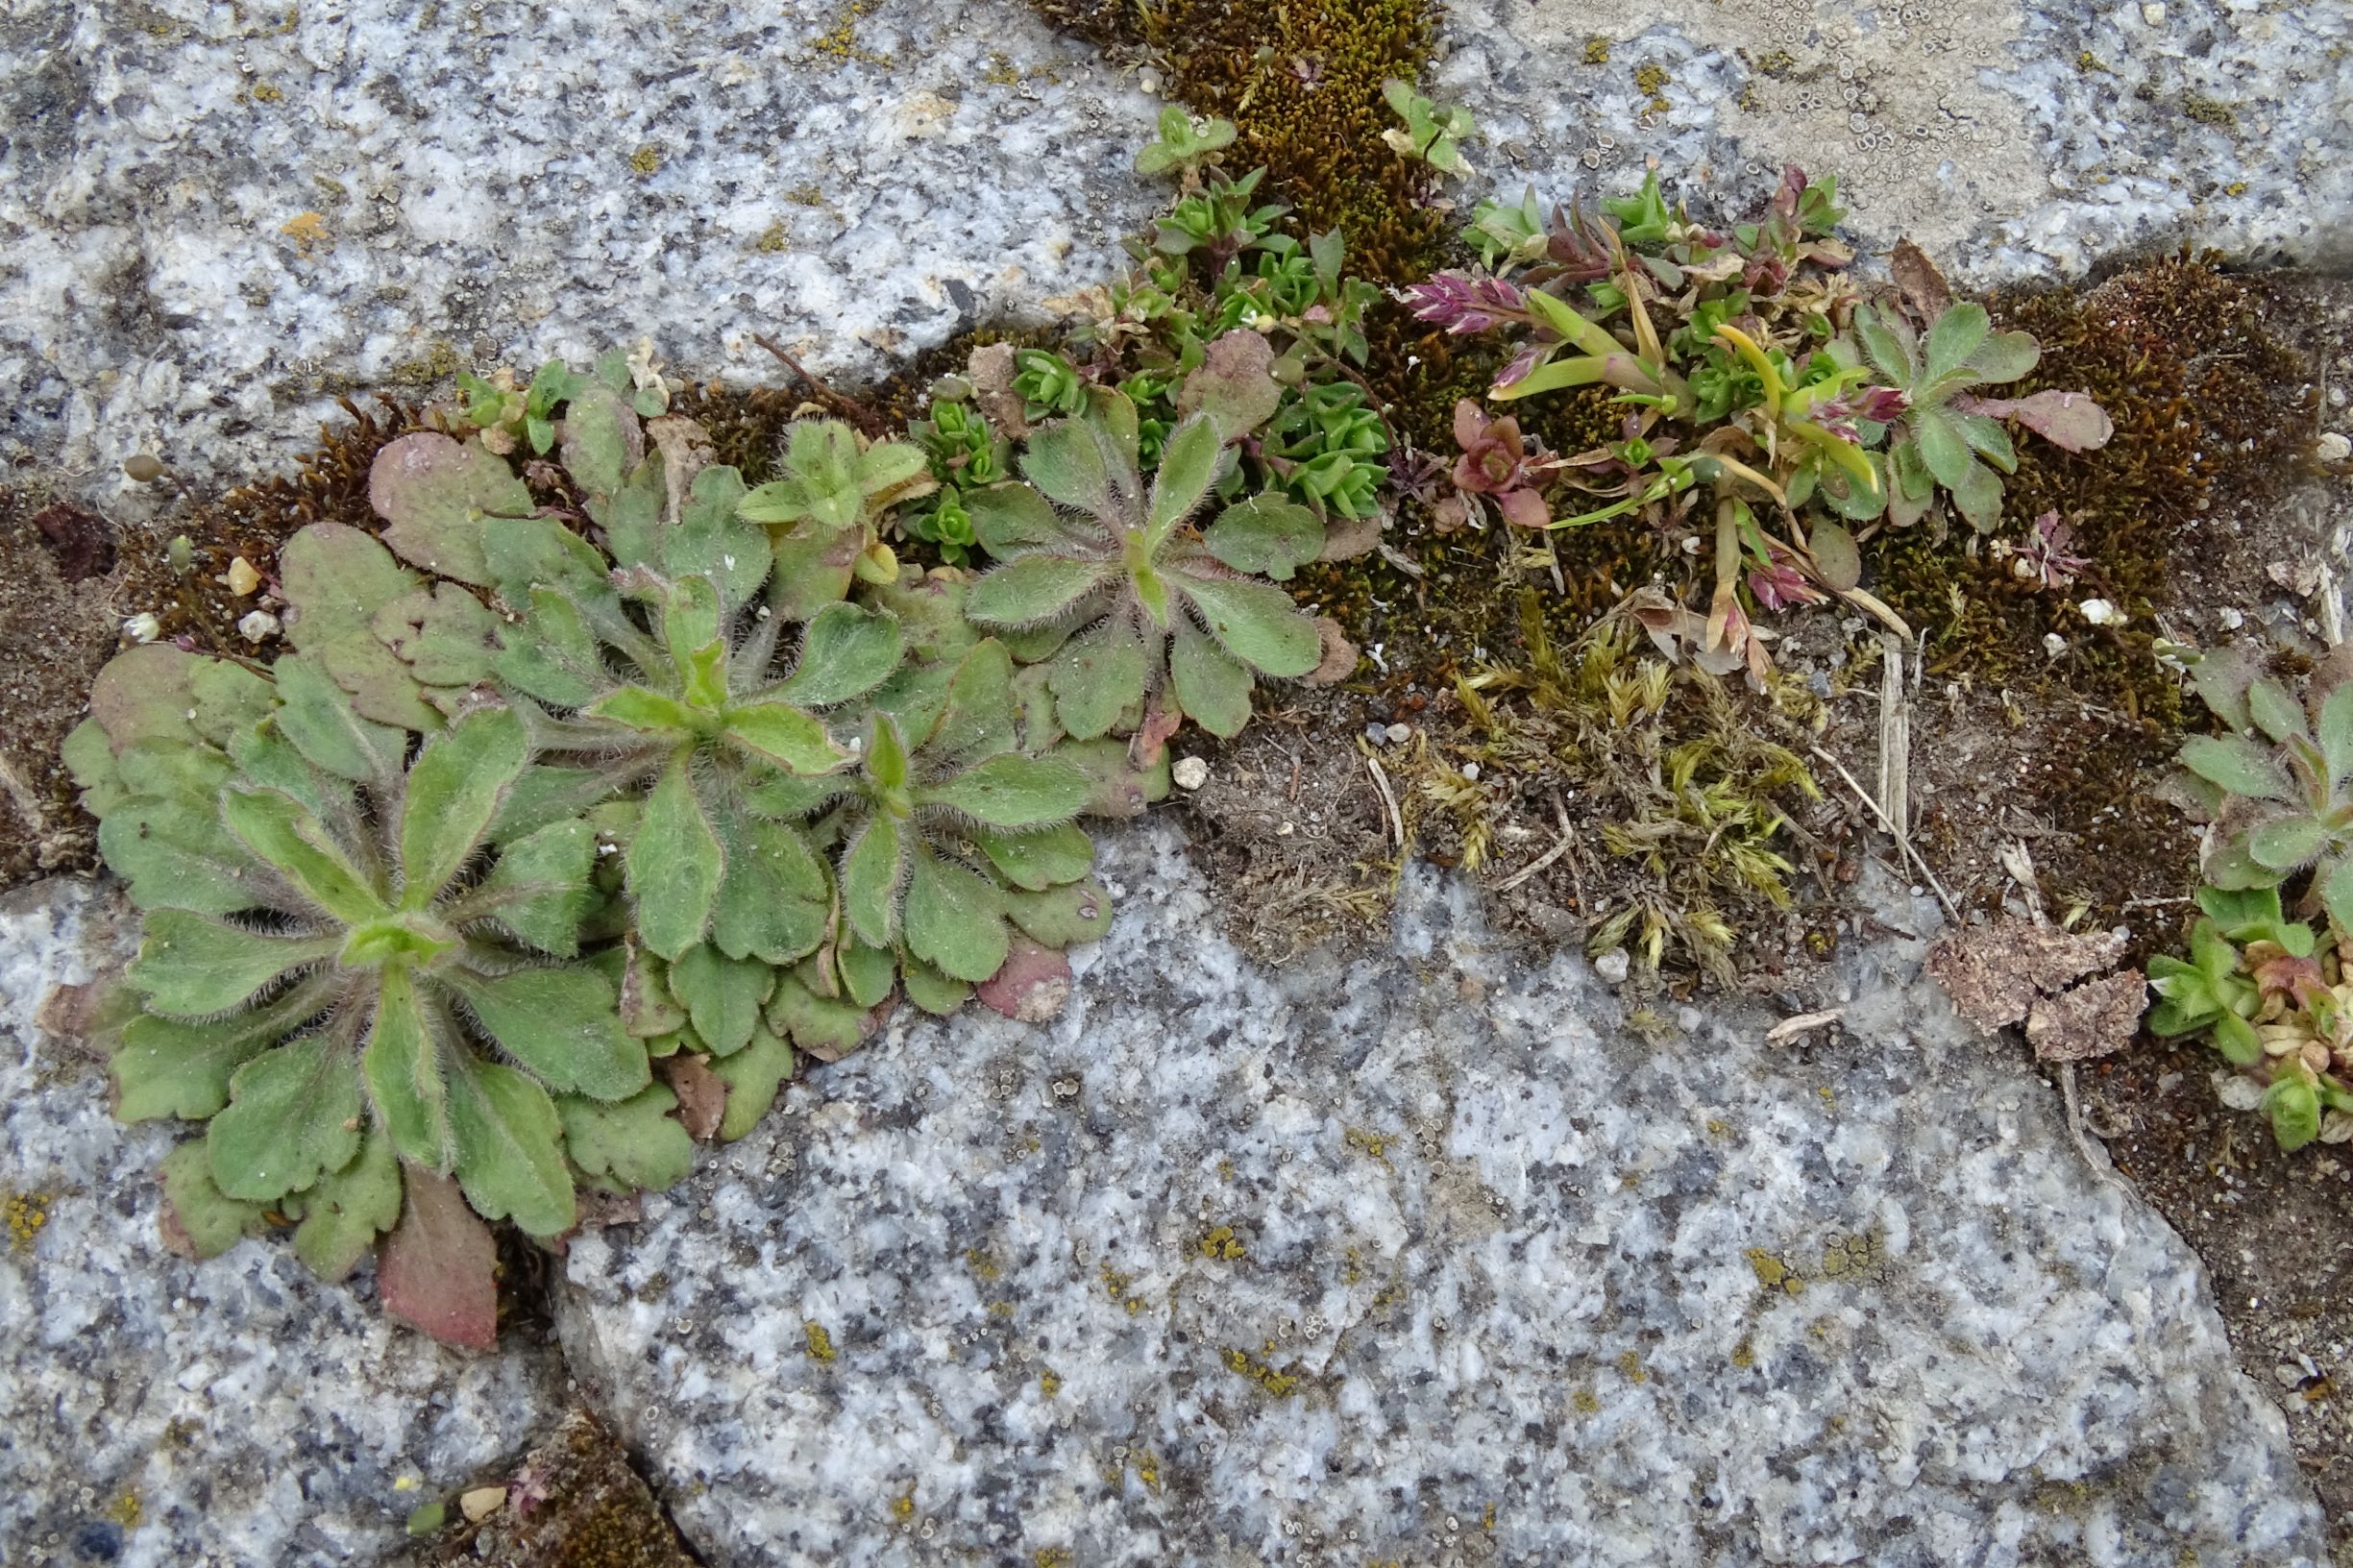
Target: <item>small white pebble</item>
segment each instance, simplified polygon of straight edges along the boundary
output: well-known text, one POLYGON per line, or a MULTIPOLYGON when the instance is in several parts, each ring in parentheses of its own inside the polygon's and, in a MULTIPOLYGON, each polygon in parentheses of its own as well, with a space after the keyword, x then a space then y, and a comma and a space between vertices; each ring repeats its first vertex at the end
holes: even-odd
POLYGON ((278 633, 282 625, 276 615, 260 610, 255 610, 242 617, 237 624, 237 629, 246 640, 257 644, 278 633))
POLYGON ((1401 722, 1387 726, 1385 732, 1386 739, 1391 744, 1403 744, 1411 738, 1412 731, 1410 726, 1401 722))
POLYGON ((1606 984, 1617 985, 1625 983, 1630 971, 1630 957, 1624 947, 1615 947, 1601 955, 1594 961, 1595 971, 1606 984))
POLYGON ((1480 768, 1476 762, 1467 762, 1461 765, 1460 772, 1466 780, 1476 782, 1480 776, 1480 768))
POLYGON ((2345 461, 2349 455, 2353 455, 2353 439, 2349 439, 2345 434, 2332 431, 2320 435, 2316 446, 2316 454, 2319 461, 2332 464, 2345 461))
POLYGON ((160 626, 159 618, 152 612, 143 612, 127 618, 122 624, 122 635, 134 643, 142 644, 153 642, 159 634, 160 626))
POLYGON ((2218 624, 2225 630, 2238 630, 2244 625, 2244 615, 2235 608, 2225 607, 2217 611, 2218 624))
POLYGON ((2110 601, 2103 599, 2094 598, 2081 601, 2078 607, 2085 620, 2095 625, 2120 625, 2129 618, 2110 601))
POLYGON ((1178 787, 1189 792, 1198 790, 1208 782, 1210 772, 1205 760, 1196 756, 1189 756, 1177 761, 1172 771, 1172 779, 1178 787))
POLYGON ((2142 18, 2146 25, 2153 27, 2162 25, 2167 17, 2167 7, 2156 0, 2145 0, 2141 9, 2142 18))
POLYGON ((2055 632, 2045 633, 2043 640, 2043 647, 2047 656, 2054 659, 2064 654, 2067 649, 2067 642, 2063 636, 2055 632))
POLYGON ((478 1524, 500 1509, 506 1503, 507 1491, 504 1486, 485 1486, 465 1491, 460 1498, 460 1508, 468 1522, 478 1524))

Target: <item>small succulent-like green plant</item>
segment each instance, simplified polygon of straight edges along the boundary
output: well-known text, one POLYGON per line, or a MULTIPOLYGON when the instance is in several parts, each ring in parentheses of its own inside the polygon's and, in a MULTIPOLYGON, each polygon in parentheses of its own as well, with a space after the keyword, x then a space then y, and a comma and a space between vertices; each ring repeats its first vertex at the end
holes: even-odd
POLYGON ((1164 107, 1159 118, 1157 138, 1140 149, 1134 165, 1138 173, 1150 175, 1174 171, 1189 176, 1234 142, 1238 132, 1234 122, 1218 117, 1196 118, 1179 106, 1164 107))
POLYGON ((971 497, 976 531, 991 553, 1004 563, 981 576, 966 599, 965 613, 974 624, 1014 631, 1025 656, 1045 660, 1059 723, 1081 740, 1139 724, 1147 695, 1220 735, 1237 734, 1249 718, 1253 675, 1305 676, 1320 662, 1321 634, 1283 591, 1258 575, 1286 578, 1321 552, 1324 529, 1313 514, 1278 497, 1260 495, 1229 506, 1203 531, 1189 525, 1213 486, 1225 456, 1216 423, 1206 410, 1187 417, 1168 436, 1149 490, 1138 474, 1133 407, 1115 396, 1104 419, 1065 420, 1035 432, 1020 462, 1028 483, 998 486, 971 497))
POLYGON ((1987 311, 1972 301, 1949 305, 1921 338, 1897 315, 1858 306, 1854 331, 1875 368, 1903 399, 1903 409, 1890 431, 1887 453, 1889 520, 1900 525, 1917 520, 1926 509, 1938 486, 1952 496, 1955 508, 1980 531, 1992 530, 1999 522, 2003 489, 1998 474, 2016 470, 2016 451, 2000 420, 1964 410, 1957 402, 1979 386, 2016 381, 2031 372, 2040 356, 2036 339, 2022 331, 1994 332, 1987 311))
POLYGON ((583 819, 550 812, 547 793, 533 788, 529 726, 520 712, 497 702, 466 708, 409 756, 410 735, 362 717, 333 679, 309 656, 282 658, 268 677, 154 645, 126 653, 101 674, 90 719, 68 747, 110 861, 146 915, 142 944, 124 980, 139 1005, 119 1026, 113 1064, 122 1115, 205 1121, 201 1157, 184 1149, 165 1169, 176 1219, 200 1252, 217 1252, 258 1224, 264 1207, 300 1217, 296 1250, 323 1276, 339 1279, 403 1213, 404 1173, 453 1176, 476 1213, 547 1237, 575 1223, 575 1165, 565 1154, 567 1122, 598 1123, 626 1164, 665 1186, 685 1171, 686 1134, 663 1116, 671 1091, 651 1085, 645 1048, 622 1030, 610 982, 574 958, 596 895, 588 881, 597 837, 583 819))
POLYGON ((1384 130, 1383 140, 1403 157, 1423 161, 1446 174, 1467 175, 1473 171, 1459 152, 1459 142, 1477 134, 1476 122, 1468 110, 1459 108, 1442 109, 1401 80, 1385 81, 1382 93, 1389 108, 1405 122, 1404 128, 1384 130))
POLYGON ((1012 390, 1023 400, 1025 417, 1032 421, 1078 413, 1087 404, 1087 384, 1075 366, 1063 355, 1048 350, 1027 349, 1016 355, 1017 370, 1012 381, 1012 390))
POLYGON ((798 620, 844 597, 852 578, 884 584, 895 579, 898 562, 881 533, 881 520, 892 506, 926 494, 934 487, 923 450, 906 441, 867 441, 840 420, 802 420, 789 427, 780 478, 753 489, 742 502, 741 516, 771 528, 776 572, 776 612, 798 620))
POLYGON ((2180 755, 2189 772, 2181 785, 2209 820, 2201 859, 2206 881, 2228 892, 2275 888, 2300 878, 2308 888, 2307 904, 2325 908, 2339 925, 2353 930, 2353 682, 2316 683, 2300 698, 2233 649, 2210 651, 2190 667, 2194 688, 2229 732, 2187 740, 2180 755))
POLYGON ((1265 171, 1260 168, 1234 182, 1213 175, 1202 190, 1183 197, 1156 226, 1154 249, 1166 257, 1184 257, 1199 253, 1213 270, 1222 270, 1227 260, 1264 242, 1288 208, 1279 202, 1251 206, 1252 197, 1265 171))

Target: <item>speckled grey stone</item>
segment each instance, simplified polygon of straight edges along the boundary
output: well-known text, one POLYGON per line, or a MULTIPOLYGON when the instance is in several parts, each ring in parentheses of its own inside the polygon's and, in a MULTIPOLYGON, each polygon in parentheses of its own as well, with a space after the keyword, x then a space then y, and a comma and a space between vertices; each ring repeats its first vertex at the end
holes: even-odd
POLYGON ((1907 232, 1956 276, 1982 284, 2078 274, 2108 254, 2194 242, 2252 260, 2277 256, 2331 266, 2353 255, 2353 12, 2342 0, 1909 0, 1899 7, 1823 0, 1450 0, 1437 92, 1475 110, 1493 141, 1469 149, 1483 172, 1460 191, 1515 200, 1530 182, 1547 201, 1629 191, 1654 159, 1671 190, 1715 217, 1750 218, 1787 161, 1839 177, 1851 233, 1882 249, 1907 232))
POLYGON ((159 1239, 154 1165, 177 1135, 153 1123, 127 1130, 110 1119, 100 1065, 33 1027, 33 1016, 51 986, 82 980, 128 924, 112 899, 81 883, 53 882, 0 897, 0 1186, 11 1204, 11 1236, 0 1239, 0 1559, 12 1568, 108 1562, 134 1568, 288 1568, 376 1559, 403 1539, 407 1510, 518 1449, 562 1403, 562 1373, 551 1347, 512 1344, 497 1358, 449 1352, 381 1317, 363 1278, 349 1288, 320 1286, 282 1241, 249 1241, 202 1265, 171 1256, 159 1239))
MULTIPOLYGON (((1917 942, 1850 959, 1851 1034, 1812 1047, 1765 1047, 1766 1017, 1720 1009, 1692 1033, 1640 1037, 1573 959, 1527 966, 1487 935, 1461 889, 1409 880, 1394 951, 1264 971, 1227 944, 1172 825, 1107 834, 1104 857, 1121 910, 1059 1021, 1032 1029, 983 1015, 893 1026, 867 1050, 794 1088, 783 1110, 629 1230, 594 1235, 573 1249, 558 1313, 571 1369, 647 1461, 686 1533, 713 1563, 1127 1563, 1960 1564, 2286 1564, 2322 1561, 2321 1521, 2276 1411, 2238 1372, 2194 1255, 2141 1203, 2084 1165, 2051 1095, 2009 1048, 1977 1041, 1917 973, 1917 942)), ((1898 893, 1880 903, 1890 923, 1928 919, 1898 893)))
POLYGON ((772 333, 821 372, 865 374, 959 330, 1103 276, 1160 195, 1129 171, 1155 108, 1084 47, 1057 39, 1013 0, 708 0, 559 8, 515 0, 356 0, 221 7, 200 0, 24 0, 0 18, 0 450, 105 480, 125 454, 151 448, 199 481, 289 459, 335 414, 331 394, 446 379, 452 367, 575 359, 649 333, 669 361, 695 375, 774 381, 782 374, 750 335, 772 333))

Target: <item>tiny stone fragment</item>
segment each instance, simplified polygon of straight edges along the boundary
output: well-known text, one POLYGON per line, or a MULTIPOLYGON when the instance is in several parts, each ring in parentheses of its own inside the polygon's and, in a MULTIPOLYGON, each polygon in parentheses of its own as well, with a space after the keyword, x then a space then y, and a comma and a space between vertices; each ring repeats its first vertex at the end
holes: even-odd
POLYGON ((470 1489, 462 1494, 459 1501, 461 1510, 468 1522, 478 1524, 490 1516, 505 1504, 508 1490, 502 1486, 485 1486, 470 1489))
POLYGON ((253 594, 264 580, 246 556, 238 555, 232 562, 223 579, 233 594, 241 598, 253 594))
POLYGON ((266 611, 257 610, 248 613, 237 622, 237 630, 247 641, 258 644, 277 634, 281 629, 281 623, 278 617, 266 611))
POLYGON ((1197 757, 1187 757, 1175 763, 1171 776, 1177 786, 1189 792, 1200 790, 1209 780, 1209 767, 1204 759, 1197 757))

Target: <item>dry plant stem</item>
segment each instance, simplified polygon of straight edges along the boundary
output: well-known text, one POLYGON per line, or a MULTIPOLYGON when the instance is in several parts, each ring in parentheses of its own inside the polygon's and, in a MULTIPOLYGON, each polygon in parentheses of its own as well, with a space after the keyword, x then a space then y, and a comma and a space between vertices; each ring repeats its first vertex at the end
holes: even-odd
POLYGON ((1909 811, 1908 783, 1909 710, 1904 689, 1904 665, 1901 643, 1890 632, 1880 636, 1883 658, 1878 758, 1880 804, 1883 818, 1894 825, 1899 837, 1908 839, 1909 811))
POLYGON ((1367 750, 1362 753, 1367 770, 1385 809, 1386 821, 1394 837, 1398 849, 1402 853, 1406 842, 1401 812, 1388 780, 1378 760, 1367 750))
POLYGON ((878 440, 889 433, 888 422, 867 405, 835 390, 804 367, 792 354, 767 335, 755 333, 753 340, 776 357, 796 376, 805 382, 821 401, 855 423, 863 434, 878 440))
POLYGON ((1833 769, 1855 796, 1878 820, 1937 895, 1949 918, 1958 926, 1961 917, 1956 903, 1908 840, 1889 820, 1878 804, 1844 766, 1819 747, 1808 747, 1814 756, 1833 769))
POLYGON ((1521 885, 1558 860, 1573 847, 1574 840, 1564 821, 1561 838, 1555 845, 1535 860, 1496 886, 1495 892, 1507 892, 1521 885))

